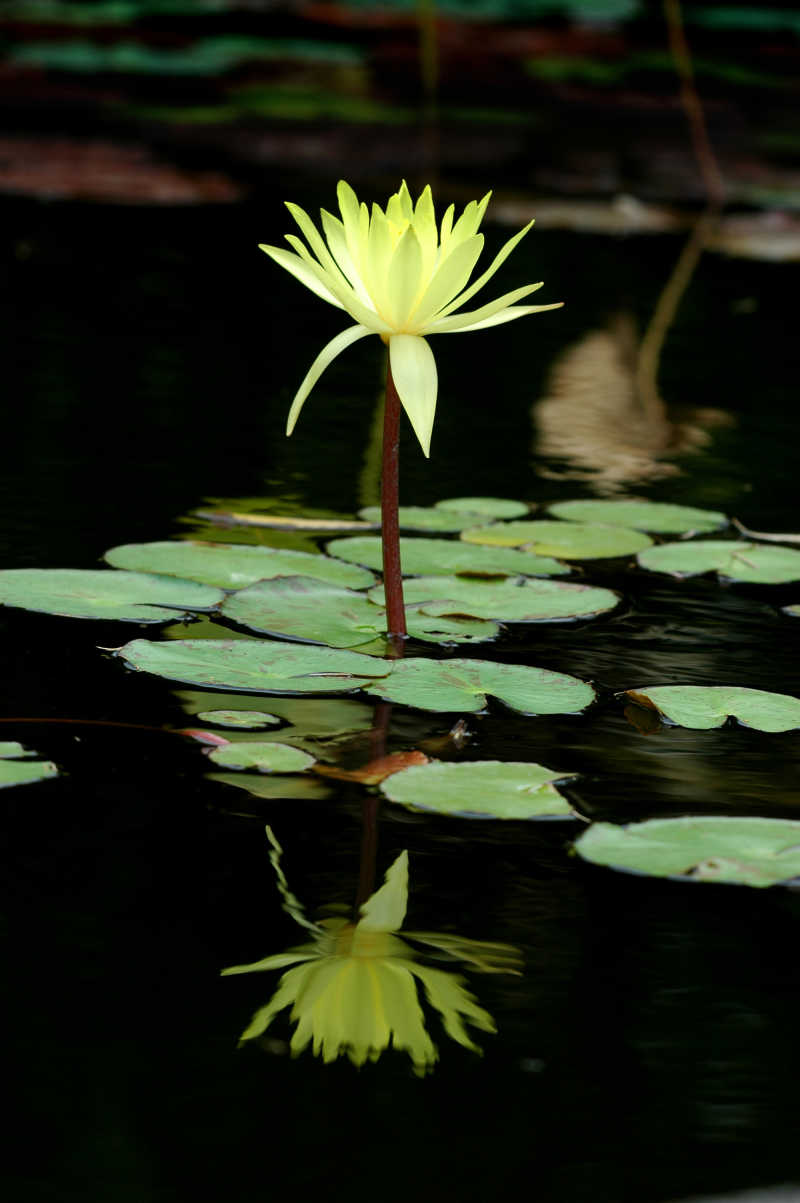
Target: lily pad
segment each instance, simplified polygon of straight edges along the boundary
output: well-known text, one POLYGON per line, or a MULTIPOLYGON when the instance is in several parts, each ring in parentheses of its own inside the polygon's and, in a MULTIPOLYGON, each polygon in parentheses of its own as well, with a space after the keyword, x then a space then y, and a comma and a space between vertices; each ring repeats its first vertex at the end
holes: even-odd
MULTIPOLYGON (((386 611, 363 594, 343 589, 306 577, 282 577, 272 581, 259 582, 228 597, 221 608, 225 616, 258 631, 340 648, 362 646, 386 633, 386 611)), ((472 619, 450 619, 410 611, 407 615, 408 633, 414 637, 439 642, 472 642, 495 638, 499 632, 495 623, 472 619)), ((377 651, 385 651, 381 643, 377 651)))
POLYGON ((238 589, 258 581, 286 575, 304 575, 347 588, 364 588, 374 583, 374 576, 364 569, 343 564, 322 554, 278 548, 197 541, 176 541, 178 540, 116 546, 105 553, 105 560, 115 567, 184 578, 228 589, 238 589))
POLYGON ((561 773, 537 764, 492 761, 455 763, 437 762, 408 768, 386 779, 379 788, 390 800, 414 809, 464 817, 525 820, 550 817, 575 818, 574 811, 552 783, 574 775, 561 773))
POLYGON ((339 693, 354 690, 390 672, 390 664, 357 653, 302 644, 255 640, 193 640, 158 642, 139 639, 130 642, 116 652, 130 667, 170 679, 215 689, 240 690, 258 693, 339 693))
MULTIPOLYGON (((459 614, 505 622, 526 622, 564 620, 590 617, 613 609, 618 603, 618 595, 605 588, 535 579, 515 580, 484 580, 454 576, 450 577, 420 577, 407 581, 404 586, 405 603, 419 606, 428 614, 450 615, 459 614)), ((383 602, 383 586, 377 586, 368 593, 371 598, 383 602)))
POLYGON ((705 541, 667 543, 644 551, 638 557, 639 563, 644 569, 681 576, 689 576, 715 571, 723 578, 735 581, 754 583, 779 584, 800 579, 800 551, 778 546, 731 540, 703 540, 705 541))
POLYGON ((208 610, 218 605, 224 596, 219 590, 194 581, 122 571, 57 569, 9 569, 0 571, 0 604, 57 615, 90 619, 108 619, 146 623, 174 620, 178 611, 208 610))
MULTIPOLYGON (((540 556, 513 548, 481 546, 453 540, 419 537, 400 539, 402 568, 405 575, 436 575, 449 574, 526 576, 548 576, 569 573, 569 567, 552 558, 540 556)), ((327 549, 330 554, 351 563, 361 564, 378 571, 382 571, 382 545, 379 537, 365 536, 338 539, 328 544, 327 549)))
POLYGON ((652 540, 642 532, 618 526, 557 521, 533 520, 534 521, 504 522, 487 526, 462 530, 461 539, 467 542, 497 546, 515 547, 524 546, 539 555, 552 556, 567 560, 617 557, 631 555, 651 546, 652 540))
POLYGON ((667 722, 693 729, 713 729, 723 726, 729 717, 735 718, 744 725, 766 732, 783 732, 800 728, 800 699, 791 696, 744 687, 724 686, 660 686, 625 691, 628 697, 639 704, 656 710, 667 722))
MULTIPOLYGON (((374 705, 361 694, 358 698, 337 696, 313 697, 305 695, 270 698, 270 708, 281 721, 292 726, 291 732, 283 730, 264 733, 260 738, 281 741, 290 737, 293 744, 313 753, 317 753, 321 744, 329 745, 352 737, 371 728, 373 724, 374 705)), ((237 694, 183 690, 176 690, 174 694, 187 714, 199 716, 211 702, 219 708, 248 710, 251 704, 255 711, 262 705, 260 699, 237 694)), ((231 731, 231 739, 243 738, 245 734, 231 731)))
POLYGON ((590 685, 574 677, 531 666, 501 664, 489 661, 453 659, 444 661, 417 658, 395 662, 390 676, 369 685, 369 692, 387 700, 419 709, 440 712, 462 711, 477 712, 486 707, 488 694, 494 696, 515 711, 532 715, 550 713, 578 713, 594 700, 594 692, 590 685))
POLYGON ((252 769, 262 773, 289 773, 302 772, 314 763, 314 757, 292 746, 277 742, 254 741, 237 743, 211 749, 207 753, 209 759, 221 767, 245 770, 252 769))
POLYGON ((699 881, 733 883, 758 887, 764 887, 792 880, 800 874, 800 821, 750 817, 711 816, 689 817, 655 819, 623 826, 606 823, 593 823, 574 844, 575 851, 585 860, 614 868, 663 877, 686 876, 699 881))
MULTIPOLYGON (((400 506, 398 512, 400 529, 448 533, 458 532, 476 522, 478 515, 474 513, 467 513, 435 507, 400 506)), ((359 510, 359 518, 379 526, 381 522, 381 511, 379 506, 371 506, 359 510)))
POLYGON ((197 717, 200 721, 228 728, 241 729, 254 729, 278 725, 282 722, 278 716, 269 713, 252 710, 234 709, 219 710, 208 710, 198 712, 197 717))
POLYGON ((59 771, 53 762, 29 759, 37 754, 26 749, 16 741, 0 741, 0 788, 4 788, 31 783, 57 776, 59 771))
POLYGON ((206 780, 233 786, 243 790, 254 797, 266 800, 294 799, 306 801, 318 801, 330 797, 331 791, 321 778, 310 775, 259 775, 247 773, 214 773, 207 774, 206 780))
POLYGON ((791 604, 782 608, 783 612, 792 617, 800 617, 800 604, 791 604))
POLYGON ((435 503, 435 508, 462 513, 496 519, 514 519, 529 513, 529 506, 523 502, 512 500, 487 497, 458 497, 439 501, 435 503))
POLYGON ((687 534, 691 532, 708 532, 727 526, 728 520, 724 513, 685 506, 658 502, 618 499, 614 500, 578 500, 561 502, 548 506, 550 513, 561 519, 586 523, 596 523, 619 526, 658 533, 687 534))

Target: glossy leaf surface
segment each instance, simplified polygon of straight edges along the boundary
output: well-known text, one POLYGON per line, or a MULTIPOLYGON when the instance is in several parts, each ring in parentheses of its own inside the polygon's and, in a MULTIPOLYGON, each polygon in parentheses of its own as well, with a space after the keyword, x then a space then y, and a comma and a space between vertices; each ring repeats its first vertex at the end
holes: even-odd
POLYGON ((776 733, 800 728, 800 699, 791 696, 749 688, 728 686, 659 686, 626 691, 628 696, 637 703, 656 709, 665 720, 679 726, 696 729, 712 729, 722 726, 730 717, 735 718, 742 724, 762 731, 776 733))
POLYGON ((437 661, 420 658, 395 662, 390 676, 372 684, 368 691, 388 700, 419 709, 441 712, 457 711, 478 712, 486 706, 488 694, 496 697, 511 709, 525 714, 576 713, 591 704, 595 693, 588 684, 573 677, 530 666, 499 664, 487 661, 457 659, 437 661))
POLYGON ((381 790, 390 800, 420 810, 465 817, 527 820, 548 817, 575 817, 571 807, 553 783, 570 775, 535 764, 492 761, 438 762, 408 768, 388 778, 381 786, 381 790))
POLYGON ((181 580, 126 571, 53 569, 11 569, 0 571, 0 604, 56 615, 89 619, 115 620, 146 623, 174 620, 178 611, 210 610, 224 598, 219 590, 191 580, 181 580))
MULTIPOLYGON (((437 575, 450 574, 526 576, 548 576, 568 573, 570 569, 553 558, 540 556, 513 548, 485 546, 454 540, 418 537, 400 539, 402 569, 405 575, 437 575)), ((379 537, 362 536, 338 539, 329 543, 327 549, 330 554, 351 563, 361 564, 382 572, 382 545, 379 537)))
POLYGON ((578 500, 555 503, 548 507, 549 513, 559 518, 584 523, 596 523, 619 526, 656 533, 687 534, 691 532, 709 532, 725 526, 728 520, 724 513, 667 503, 621 499, 607 500, 578 500))
POLYGON ((676 542, 650 548, 638 555, 638 562, 645 569, 681 576, 689 576, 715 571, 723 578, 741 582, 777 584, 800 580, 800 551, 778 546, 731 540, 705 540, 696 542, 676 542))
POLYGON ((607 525, 541 520, 508 522, 461 530, 461 538, 467 542, 512 547, 524 546, 537 554, 569 560, 580 559, 608 558, 631 555, 649 547, 653 541, 645 534, 632 529, 607 525))
MULTIPOLYGON (((461 614, 504 622, 529 622, 586 618, 609 611, 618 604, 618 595, 605 588, 565 583, 533 578, 521 581, 501 580, 484 580, 453 576, 449 577, 421 577, 407 581, 404 586, 405 603, 419 606, 428 614, 456 615, 461 614)), ((377 586, 369 592, 370 597, 383 602, 383 587, 377 586)))

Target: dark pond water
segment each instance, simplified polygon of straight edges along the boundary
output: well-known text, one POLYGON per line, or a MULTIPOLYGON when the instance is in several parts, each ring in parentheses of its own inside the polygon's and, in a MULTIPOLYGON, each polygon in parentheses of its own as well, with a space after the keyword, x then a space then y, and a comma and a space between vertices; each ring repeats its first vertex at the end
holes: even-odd
MULTIPOLYGON (((235 1049, 239 1032, 274 989, 275 975, 219 979, 219 969, 297 944, 297 929, 280 909, 262 830, 268 820, 282 843, 291 886, 311 909, 352 902, 358 878, 363 793, 349 785, 326 800, 263 802, 207 779, 201 751, 161 729, 187 725, 186 699, 165 681, 130 673, 101 652, 149 630, 1 610, 2 738, 23 740, 63 768, 61 779, 4 792, 11 1059, 16 1071, 10 1098, 28 1137, 11 1152, 6 1198, 104 1203, 291 1203, 304 1199, 538 1200, 542 1203, 646 1203, 796 1179, 800 902, 796 893, 652 881, 592 868, 564 855, 570 824, 509 825, 428 818, 386 805, 378 818, 378 873, 407 847, 411 862, 409 926, 513 944, 525 954, 524 976, 470 976, 469 985, 498 1023, 481 1059, 450 1042, 430 1018, 441 1060, 431 1078, 415 1079, 406 1056, 391 1051, 364 1069, 287 1056, 288 1022, 277 1020, 266 1048, 235 1049)), ((289 227, 272 198, 256 208, 162 212, 4 203, 3 460, 0 541, 4 566, 92 566, 110 545, 187 534, 186 516, 212 498, 348 516, 377 497, 370 434, 381 383, 377 344, 368 339, 341 358, 316 389, 291 440, 281 434, 287 405, 308 363, 342 322, 254 250, 289 227)), ((422 504, 466 491, 539 501, 593 494, 597 487, 726 510, 758 530, 796 530, 799 347, 794 328, 796 268, 707 257, 700 265, 662 358, 661 389, 669 402, 725 411, 703 447, 667 462, 681 471, 665 477, 650 451, 619 452, 626 424, 623 343, 647 318, 680 248, 671 240, 616 240, 540 231, 530 236, 504 269, 503 287, 544 278, 543 299, 567 299, 567 309, 473 339, 439 340, 440 409, 429 463, 407 437, 403 446, 402 500, 422 504), (612 406, 604 437, 589 423, 571 462, 556 457, 559 436, 583 429, 586 391, 612 406), (566 408, 534 428, 533 403, 566 396, 566 408), (572 476, 614 462, 599 486, 572 476)), ((596 682, 601 702, 584 717, 521 719, 496 706, 471 720, 466 757, 541 761, 583 774, 573 792, 586 815, 617 820, 695 812, 797 816, 800 737, 742 730, 638 732, 625 718, 613 691, 656 681, 735 683, 796 694, 800 625, 777 612, 797 591, 679 583, 605 564, 586 577, 622 590, 623 607, 597 623, 517 629, 491 649, 496 658, 563 670, 596 682)), ((396 707, 388 734, 390 750, 444 735, 457 716, 421 716, 396 707)), ((354 727, 368 725, 362 702, 350 701, 354 727)))

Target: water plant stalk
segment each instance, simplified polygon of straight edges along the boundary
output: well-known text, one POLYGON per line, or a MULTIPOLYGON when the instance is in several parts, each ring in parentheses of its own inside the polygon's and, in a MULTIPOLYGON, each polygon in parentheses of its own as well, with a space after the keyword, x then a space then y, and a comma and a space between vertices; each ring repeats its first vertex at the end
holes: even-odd
POLYGON ((387 356, 386 391, 384 415, 382 476, 381 481, 381 522, 383 566, 383 579, 387 620, 387 632, 397 654, 399 642, 407 635, 406 626, 400 553, 398 508, 399 502, 399 434, 401 405, 387 356))

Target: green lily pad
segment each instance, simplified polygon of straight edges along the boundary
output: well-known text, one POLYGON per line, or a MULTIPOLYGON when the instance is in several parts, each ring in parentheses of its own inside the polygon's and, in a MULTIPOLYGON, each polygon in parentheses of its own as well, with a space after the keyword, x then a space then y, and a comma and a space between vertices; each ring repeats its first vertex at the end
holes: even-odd
POLYGON ((522 517, 529 512, 529 507, 525 503, 513 500, 485 497, 458 497, 439 501, 435 503, 435 508, 494 519, 512 519, 522 517))
MULTIPOLYGON (((609 589, 585 585, 571 584, 533 578, 520 581, 481 579, 454 576, 450 577, 422 577, 412 579, 404 583, 404 597, 407 604, 419 605, 426 614, 450 615, 459 614, 505 622, 531 622, 587 618, 613 609, 618 603, 618 596, 609 589)), ((383 586, 377 586, 368 593, 370 598, 383 602, 383 586)))
POLYGON ((697 542, 674 542, 651 548, 638 555, 638 562, 644 569, 681 576, 689 576, 715 571, 723 578, 739 582, 777 584, 800 580, 800 551, 778 546, 732 540, 706 540, 697 542))
POLYGON ((746 726, 766 732, 776 733, 800 728, 800 699, 791 696, 749 688, 728 686, 660 686, 625 691, 633 701, 656 710, 667 722, 693 729, 713 729, 723 726, 727 719, 733 717, 746 726))
POLYGON ((263 693, 336 693, 354 690, 390 672, 391 664, 353 652, 301 644, 254 640, 178 640, 159 642, 138 639, 130 642, 116 652, 130 667, 170 679, 207 687, 263 693))
POLYGON ((252 769, 262 773, 289 773, 302 772, 316 762, 314 757, 290 745, 277 742, 254 741, 236 743, 210 749, 207 753, 209 759, 222 767, 245 770, 252 769))
POLYGON ((197 717, 202 722, 224 727, 238 729, 253 729, 278 725, 282 722, 279 717, 269 713, 254 710, 232 709, 221 709, 217 710, 207 710, 198 712, 197 717))
POLYGON ((224 595, 218 590, 196 582, 122 571, 55 569, 9 569, 0 571, 0 604, 57 615, 90 619, 108 619, 146 623, 174 620, 178 611, 208 610, 218 605, 224 595))
POLYGON ((550 817, 575 818, 573 810, 552 782, 575 775, 561 773, 537 764, 491 761, 477 762, 436 762, 410 767, 392 775, 381 784, 380 789, 390 800, 414 809, 464 817, 525 820, 550 817))
MULTIPOLYGON (((552 558, 540 556, 513 548, 483 546, 453 540, 418 537, 400 539, 401 561, 404 575, 437 575, 450 574, 528 576, 548 576, 569 573, 569 567, 552 558)), ((378 571, 382 571, 382 546, 380 537, 370 536, 340 538, 328 544, 327 549, 330 554, 350 563, 361 564, 378 571)))
POLYGON ((26 749, 16 741, 0 741, 0 789, 35 782, 57 776, 59 771, 53 762, 29 759, 37 754, 26 749))
POLYGON ((584 859, 600 865, 662 877, 687 876, 694 880, 733 883, 758 887, 764 887, 788 881, 800 875, 800 821, 750 817, 702 816, 651 820, 622 826, 606 823, 593 823, 574 844, 575 851, 584 859))
MULTIPOLYGON (((340 648, 362 646, 386 633, 386 611, 363 594, 339 588, 311 578, 299 577, 282 577, 275 580, 259 582, 228 597, 221 608, 225 616, 258 631, 340 648)), ((407 615, 408 634, 418 638, 440 642, 472 642, 495 638, 499 630, 494 622, 464 618, 454 619, 410 611, 407 615)), ((380 653, 386 650, 381 642, 376 650, 380 653)))
POLYGON ((115 567, 184 578, 228 589, 239 589, 257 581, 288 575, 304 575, 347 588, 364 588, 374 583, 374 576, 364 569, 343 564, 322 554, 278 548, 220 543, 178 540, 116 546, 105 553, 104 559, 115 567))
MULTIPOLYGON (((465 527, 475 524, 478 514, 433 507, 400 506, 398 512, 400 529, 447 533, 459 532, 465 527)), ((379 506, 370 506, 357 511, 360 518, 371 523, 381 524, 381 510, 379 506)))
POLYGON ((207 774, 206 780, 233 786, 246 792, 253 797, 266 800, 294 799, 306 801, 317 801, 326 799, 332 794, 327 784, 313 774, 303 775, 259 775, 247 773, 215 773, 207 774))
POLYGON ((617 557, 631 555, 651 546, 652 540, 642 532, 618 526, 557 521, 536 520, 498 523, 489 526, 462 530, 461 539, 467 542, 512 547, 525 546, 536 554, 569 560, 617 557))
MULTIPOLYGON (((259 736, 264 740, 275 739, 279 741, 291 738, 292 744, 316 754, 322 744, 329 745, 352 737, 371 728, 373 724, 374 704, 363 698, 334 696, 318 697, 300 695, 285 697, 271 697, 269 706, 277 718, 291 725, 291 731, 272 731, 259 736)), ((175 695, 186 713, 199 718, 210 702, 221 709, 236 708, 246 712, 251 706, 255 712, 262 704, 259 698, 250 698, 245 695, 185 690, 176 690, 175 695)), ((231 732, 231 739, 247 738, 246 732, 231 732)))
POLYGON ((514 710, 525 714, 576 713, 588 706, 594 698, 594 691, 588 684, 573 677, 530 666, 500 664, 488 661, 454 659, 445 661, 418 658, 396 661, 389 676, 368 686, 369 692, 387 700, 419 709, 440 712, 478 712, 487 705, 487 695, 492 695, 514 710))
POLYGON ((658 533, 686 534, 713 531, 727 525, 728 519, 723 513, 686 506, 655 502, 620 499, 616 500, 578 500, 561 502, 548 506, 549 512, 559 518, 584 523, 599 523, 658 533))

